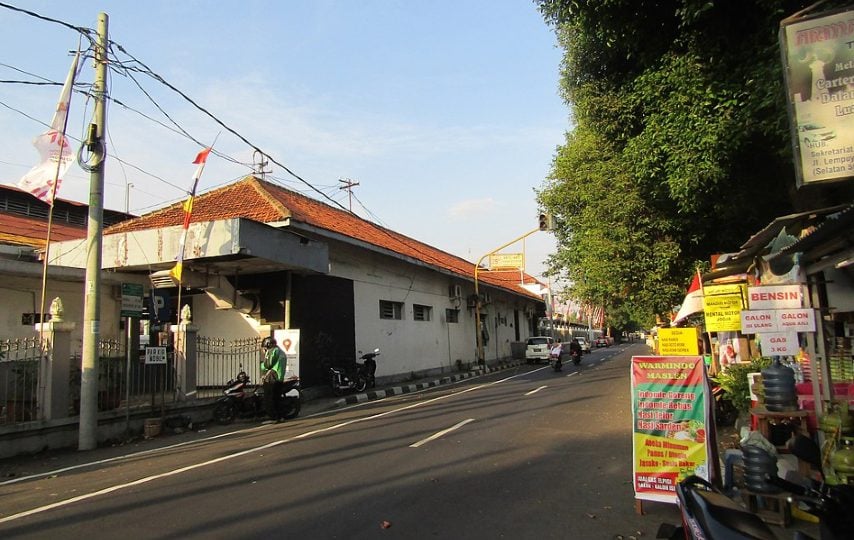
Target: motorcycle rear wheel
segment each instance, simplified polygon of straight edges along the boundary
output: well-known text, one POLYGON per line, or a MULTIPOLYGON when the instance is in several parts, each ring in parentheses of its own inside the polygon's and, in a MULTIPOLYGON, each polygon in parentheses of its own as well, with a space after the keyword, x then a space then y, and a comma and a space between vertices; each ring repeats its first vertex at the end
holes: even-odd
POLYGON ((359 375, 357 378, 354 388, 357 392, 362 392, 366 389, 367 385, 367 380, 363 375, 359 375))
POLYGON ((221 424, 228 424, 234 421, 236 415, 234 407, 232 403, 226 401, 217 403, 213 412, 213 417, 215 421, 221 424))
POLYGON ((297 417, 301 409, 301 403, 299 399, 293 398, 289 398, 284 400, 279 406, 279 418, 290 419, 297 417))

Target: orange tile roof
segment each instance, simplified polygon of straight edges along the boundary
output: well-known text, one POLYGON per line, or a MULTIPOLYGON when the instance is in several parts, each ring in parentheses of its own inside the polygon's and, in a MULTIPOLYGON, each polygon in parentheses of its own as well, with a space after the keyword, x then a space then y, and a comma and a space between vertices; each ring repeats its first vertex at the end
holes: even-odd
MULTIPOLYGON (((193 201, 192 222, 244 218, 263 223, 277 222, 289 219, 323 229, 376 246, 473 280, 474 263, 465 260, 366 220, 350 213, 277 185, 248 176, 243 179, 227 186, 197 196, 193 201)), ((183 203, 176 203, 168 207, 113 225, 105 230, 105 234, 121 233, 139 230, 182 225, 184 218, 183 203)), ((481 271, 478 275, 479 282, 498 287, 532 298, 541 299, 519 286, 519 272, 490 272, 481 271)), ((536 283, 536 278, 525 275, 525 283, 536 283)))
MULTIPOLYGON (((28 217, 4 213, 0 213, 0 243, 33 247, 41 249, 45 246, 47 230, 47 223, 46 219, 28 217)), ((63 223, 54 222, 51 227, 51 242, 85 238, 87 234, 87 228, 73 226, 63 223)))

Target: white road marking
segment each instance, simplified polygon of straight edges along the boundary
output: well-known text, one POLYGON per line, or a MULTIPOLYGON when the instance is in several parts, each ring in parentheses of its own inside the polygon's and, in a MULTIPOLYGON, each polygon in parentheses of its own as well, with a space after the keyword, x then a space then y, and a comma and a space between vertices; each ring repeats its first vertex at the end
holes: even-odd
POLYGON ((417 448, 426 443, 436 439, 445 435, 475 420, 471 418, 460 422, 451 427, 436 433, 422 440, 417 442, 410 445, 411 448, 417 448))
MULTIPOLYGON (((149 476, 133 481, 108 487, 103 489, 21 512, 0 518, 0 523, 5 523, 96 497, 147 483, 158 479, 170 477, 207 466, 278 446, 290 442, 307 438, 322 433, 334 430, 354 424, 379 418, 418 407, 504 382, 529 373, 524 372, 491 382, 471 387, 463 390, 366 417, 358 418, 323 428, 306 432, 289 438, 271 442, 267 444, 191 465, 149 476)), ((104 463, 121 459, 117 457, 104 460, 97 463, 104 463)), ((134 454, 138 455, 155 452, 155 449, 134 454)), ((62 470, 68 470, 85 466, 79 465, 62 470)), ((210 439, 219 438, 227 434, 211 437, 210 439)), ((182 443, 171 447, 181 446, 187 443, 182 443)))
POLYGON ((539 387, 524 394, 526 396, 531 395, 540 391, 548 387, 549 386, 545 385, 539 387))
POLYGON ((579 372, 580 374, 580 371, 577 371, 570 373, 565 376, 568 377, 572 377, 570 376, 578 375, 579 372))

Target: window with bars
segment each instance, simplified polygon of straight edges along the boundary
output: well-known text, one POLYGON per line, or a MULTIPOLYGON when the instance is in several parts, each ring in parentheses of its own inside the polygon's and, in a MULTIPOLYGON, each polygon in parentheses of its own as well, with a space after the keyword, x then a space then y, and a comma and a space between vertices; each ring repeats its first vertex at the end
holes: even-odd
POLYGON ((454 309, 446 308, 446 321, 449 323, 459 323, 459 309, 454 309))
POLYGON ((431 321, 432 308, 431 306, 413 304, 413 319, 417 321, 431 321))
POLYGON ((403 311, 403 303, 383 300, 379 300, 379 315, 381 319, 388 319, 401 320, 403 311))

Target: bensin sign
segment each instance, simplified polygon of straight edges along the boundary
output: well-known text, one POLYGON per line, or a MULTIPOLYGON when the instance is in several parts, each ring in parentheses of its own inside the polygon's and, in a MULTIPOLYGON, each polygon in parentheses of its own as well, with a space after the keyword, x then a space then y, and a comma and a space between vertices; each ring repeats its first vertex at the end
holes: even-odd
POLYGON ((791 130, 793 142, 798 185, 845 179, 854 176, 854 45, 854 10, 848 7, 811 16, 786 19, 781 23, 780 40, 784 58, 791 130))
POLYGON ((777 285, 773 286, 768 286, 748 287, 748 305, 751 310, 759 310, 797 308, 803 307, 803 290, 801 285, 777 285))

